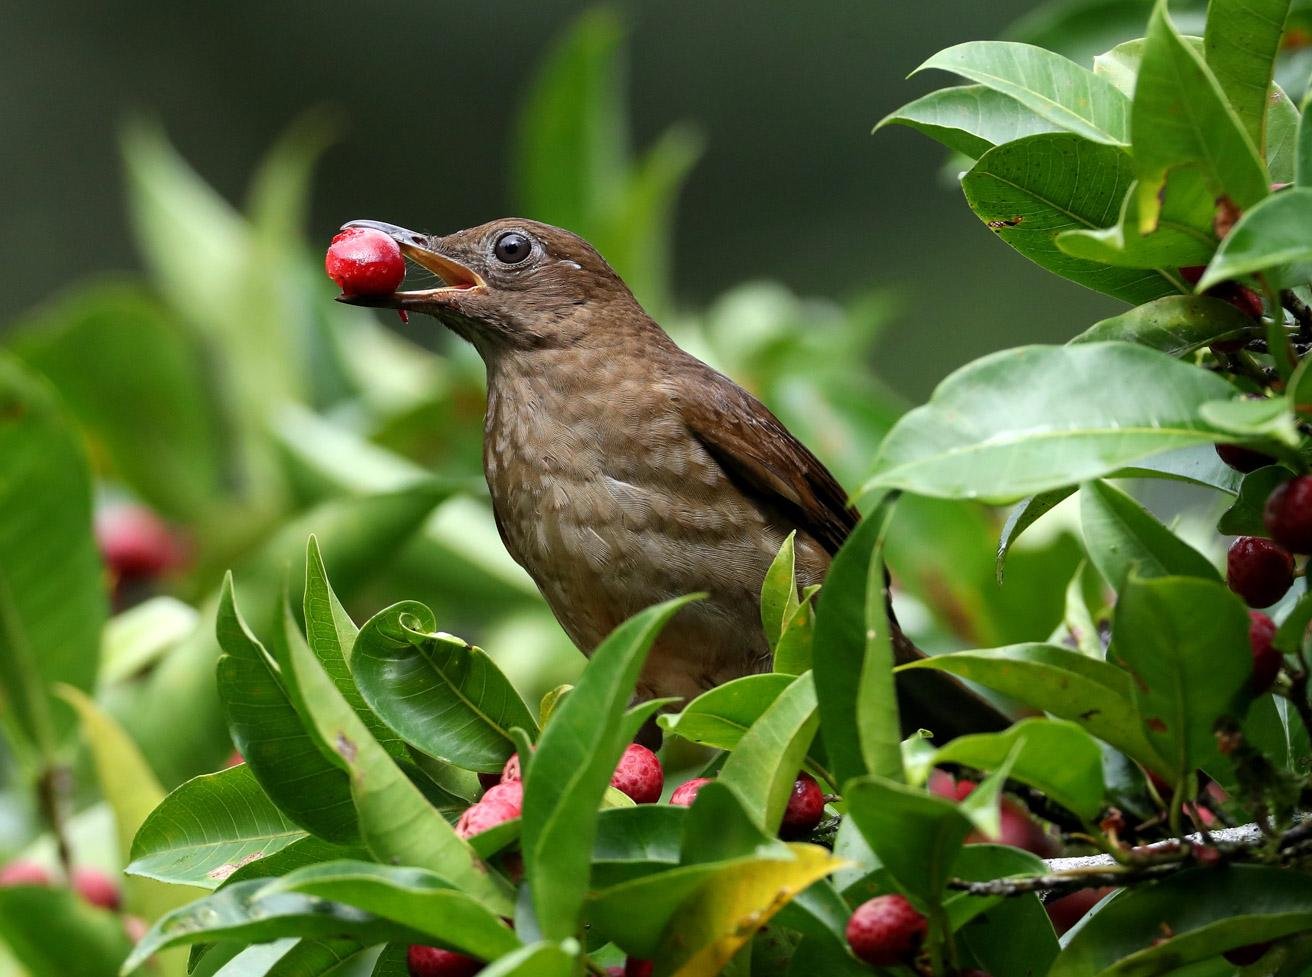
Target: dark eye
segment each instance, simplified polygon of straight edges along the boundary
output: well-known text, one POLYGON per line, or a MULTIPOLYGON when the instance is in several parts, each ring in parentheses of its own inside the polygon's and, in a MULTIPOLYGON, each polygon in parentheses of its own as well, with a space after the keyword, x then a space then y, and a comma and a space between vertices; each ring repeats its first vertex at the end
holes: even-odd
POLYGON ((499 237, 494 246, 494 254, 499 261, 508 264, 518 263, 528 257, 532 249, 532 241, 525 235, 518 232, 507 232, 499 237))

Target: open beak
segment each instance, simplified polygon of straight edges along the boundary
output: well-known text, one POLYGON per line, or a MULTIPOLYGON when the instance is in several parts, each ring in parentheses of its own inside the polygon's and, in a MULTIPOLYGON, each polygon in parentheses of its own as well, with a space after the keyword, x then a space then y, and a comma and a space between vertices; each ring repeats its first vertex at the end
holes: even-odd
POLYGON ((485 283, 477 273, 451 258, 432 249, 432 237, 391 224, 370 220, 355 220, 342 225, 342 231, 351 228, 367 228, 380 231, 396 241, 403 255, 421 267, 435 274, 443 284, 432 289, 400 291, 387 295, 366 295, 338 296, 337 300, 349 304, 369 307, 423 310, 456 293, 485 288, 485 283))

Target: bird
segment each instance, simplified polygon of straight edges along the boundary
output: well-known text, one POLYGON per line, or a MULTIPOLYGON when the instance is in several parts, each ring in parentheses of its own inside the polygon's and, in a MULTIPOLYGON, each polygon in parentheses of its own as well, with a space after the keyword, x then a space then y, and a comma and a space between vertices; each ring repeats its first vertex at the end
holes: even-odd
MULTIPOLYGON (((497 529, 509 554, 529 573, 566 634, 586 656, 626 618, 668 599, 700 591, 705 597, 680 609, 658 636, 639 677, 634 701, 671 697, 685 701, 735 678, 771 670, 771 649, 759 615, 763 577, 787 536, 794 534, 796 581, 801 588, 822 584, 831 561, 860 519, 837 480, 761 401, 724 375, 685 351, 647 314, 618 274, 592 245, 568 230, 524 218, 503 218, 438 237, 375 220, 355 220, 342 227, 379 230, 394 240, 406 257, 441 280, 437 287, 378 295, 342 295, 346 303, 428 314, 475 348, 484 363, 488 382, 482 460, 497 529)), ((1006 728, 1009 719, 970 689, 943 673, 919 670, 898 677, 904 727, 926 726, 939 737, 1006 728)), ((924 657, 890 616, 895 658, 902 663, 924 657)))

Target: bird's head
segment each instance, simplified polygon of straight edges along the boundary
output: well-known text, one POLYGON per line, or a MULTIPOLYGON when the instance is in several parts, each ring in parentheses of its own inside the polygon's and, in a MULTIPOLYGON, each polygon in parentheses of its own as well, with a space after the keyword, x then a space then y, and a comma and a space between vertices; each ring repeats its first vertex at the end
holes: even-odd
POLYGON ((339 302, 430 314, 487 354, 512 349, 559 347, 612 341, 632 310, 644 319, 626 285, 589 243, 569 231, 527 219, 504 218, 444 236, 431 236, 381 222, 360 219, 342 226, 372 228, 393 237, 406 257, 440 279, 436 287, 377 296, 341 296, 339 302))

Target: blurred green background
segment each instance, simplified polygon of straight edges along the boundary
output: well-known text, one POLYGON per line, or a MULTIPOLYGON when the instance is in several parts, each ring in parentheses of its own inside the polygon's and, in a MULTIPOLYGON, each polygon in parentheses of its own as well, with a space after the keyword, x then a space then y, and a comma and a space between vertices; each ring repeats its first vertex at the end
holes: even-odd
MULTIPOLYGON (((73 3, 9 4, 0 33, 0 184, 5 202, 0 242, 6 265, 0 297, 1 323, 84 273, 140 266, 125 214, 117 139, 122 122, 137 113, 158 119, 183 155, 226 197, 239 200, 255 162, 288 123, 310 106, 327 105, 343 125, 341 139, 325 156, 313 189, 309 240, 323 243, 346 218, 371 217, 443 233, 523 209, 513 189, 513 123, 548 43, 585 5, 555 0, 515 3, 390 2, 73 3)), ((673 123, 688 123, 704 138, 704 152, 676 206, 673 282, 677 301, 698 306, 746 278, 776 279, 800 294, 843 298, 875 284, 904 296, 877 349, 878 372, 895 388, 917 401, 950 369, 990 350, 1029 341, 1059 341, 1111 308, 1105 300, 1045 274, 989 237, 940 175, 940 148, 905 128, 869 133, 881 116, 946 79, 904 77, 928 55, 959 40, 996 37, 1035 4, 1021 0, 919 3, 839 2, 804 4, 682 1, 624 3, 628 84, 618 95, 631 106, 633 143, 643 147, 673 123)))

